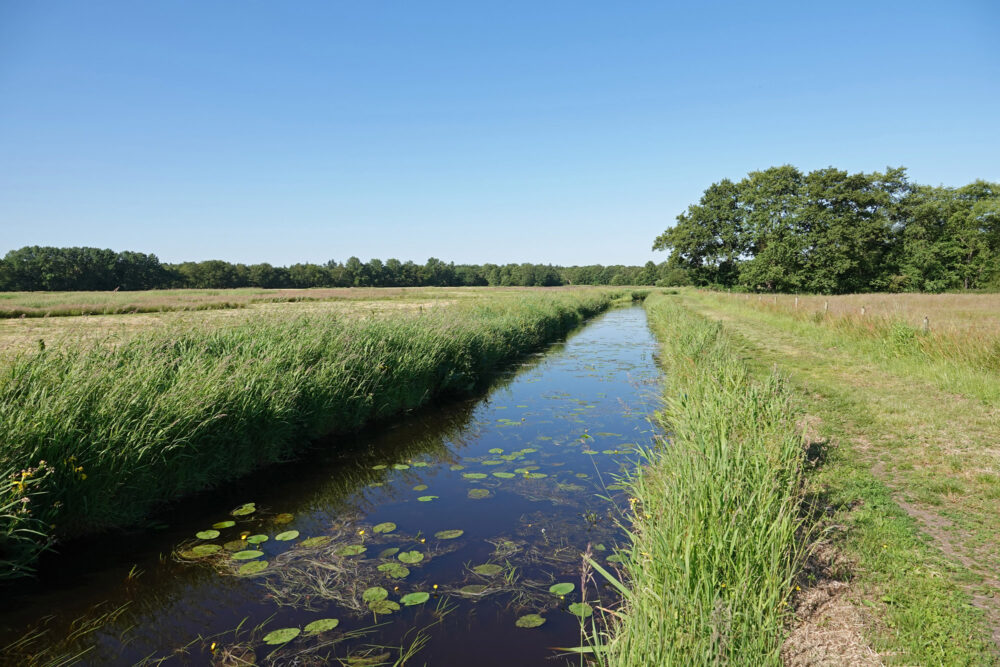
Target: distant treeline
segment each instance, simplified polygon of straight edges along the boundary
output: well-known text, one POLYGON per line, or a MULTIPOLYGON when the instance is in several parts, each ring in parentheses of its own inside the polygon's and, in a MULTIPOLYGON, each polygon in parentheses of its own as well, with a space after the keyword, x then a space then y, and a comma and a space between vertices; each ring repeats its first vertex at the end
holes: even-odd
POLYGON ((447 263, 432 257, 423 265, 394 259, 363 262, 353 256, 344 263, 331 260, 324 264, 297 264, 287 267, 276 267, 269 264, 235 264, 219 260, 173 264, 161 263, 155 255, 94 248, 63 248, 31 246, 8 252, 0 262, 0 291, 47 291, 136 290, 182 288, 230 288, 251 287, 274 288, 348 287, 475 286, 556 286, 569 284, 582 285, 668 285, 685 279, 684 275, 661 263, 647 262, 644 266, 602 265, 562 267, 536 264, 474 265, 447 263))
POLYGON ((722 180, 706 189, 699 202, 677 217, 677 224, 656 238, 653 248, 671 251, 667 267, 683 272, 694 284, 763 291, 830 293, 850 293, 872 291, 929 291, 1000 288, 1000 184, 979 181, 957 188, 920 185, 908 181, 904 168, 889 168, 883 173, 851 173, 830 167, 806 173, 787 165, 749 173, 742 181, 722 180))

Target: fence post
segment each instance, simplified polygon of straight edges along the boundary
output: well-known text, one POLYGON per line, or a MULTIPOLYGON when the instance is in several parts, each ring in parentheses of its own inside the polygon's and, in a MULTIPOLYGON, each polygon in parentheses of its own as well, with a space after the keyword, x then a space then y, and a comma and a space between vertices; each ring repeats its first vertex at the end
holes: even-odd
POLYGON ((797 295, 795 298, 795 307, 797 310, 799 303, 799 298, 797 295))
POLYGON ((929 333, 929 320, 928 316, 924 316, 923 320, 922 329, 923 333, 925 334, 929 333))
POLYGON ((824 301, 824 315, 828 314, 829 303, 828 300, 826 301, 824 301))

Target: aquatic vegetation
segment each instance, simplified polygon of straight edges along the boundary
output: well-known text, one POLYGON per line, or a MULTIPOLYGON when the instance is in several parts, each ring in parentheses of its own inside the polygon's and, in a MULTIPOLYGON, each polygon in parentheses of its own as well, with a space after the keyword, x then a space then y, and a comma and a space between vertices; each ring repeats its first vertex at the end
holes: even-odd
POLYGON ((300 628, 284 628, 270 632, 262 638, 265 643, 271 645, 280 645, 289 642, 298 637, 301 632, 300 628))
POLYGON ((240 575, 250 575, 259 573, 266 569, 268 565, 268 561, 260 560, 256 560, 244 564, 237 569, 240 575))
POLYGON ((539 627, 545 623, 547 620, 538 614, 529 614, 519 617, 515 623, 516 626, 520 628, 534 628, 539 627))
POLYGON ((236 560, 247 560, 252 559, 259 558, 264 555, 262 551, 252 550, 245 550, 233 553, 231 557, 236 560))
POLYGON ((484 576, 495 576, 501 573, 503 569, 500 565, 490 563, 478 565, 472 568, 475 573, 484 576))
POLYGON ((407 551, 398 554, 397 558, 402 562, 406 564, 413 564, 421 562, 424 558, 424 554, 417 551, 407 551))
POLYGON ((289 541, 294 540, 299 537, 299 531, 295 530, 290 530, 279 533, 275 537, 275 541, 289 541))
POLYGON ((464 530, 455 529, 451 530, 447 530, 436 532, 434 536, 438 539, 444 540, 455 539, 459 537, 464 534, 464 530))
POLYGON ((224 520, 226 521, 221 521, 214 524, 212 526, 213 529, 221 530, 227 528, 235 526, 235 521, 229 520, 224 520))
POLYGON ((426 592, 414 592, 405 595, 400 598, 400 603, 405 606, 412 606, 425 603, 430 598, 430 594, 426 592))
POLYGON ((260 544, 269 540, 269 538, 267 535, 259 534, 247 536, 246 541, 249 544, 260 544))
POLYGON ((363 553, 368 549, 363 545, 346 545, 337 550, 337 555, 344 556, 356 556, 363 553))
POLYGON ((373 601, 368 604, 369 609, 376 614, 388 614, 400 610, 400 605, 393 601, 385 599, 373 601))
POLYGON ((488 475, 484 473, 464 473, 462 476, 466 479, 476 480, 485 479, 488 475))
POLYGON ((589 604, 582 602, 576 602, 578 603, 573 603, 568 606, 568 610, 573 614, 584 619, 593 616, 593 608, 589 604))
POLYGON ((238 507, 231 511, 231 515, 239 517, 250 515, 256 511, 256 507, 254 503, 247 503, 243 505, 238 507))
POLYGON ((397 526, 395 523, 389 522, 384 522, 374 526, 372 529, 373 533, 388 533, 396 530, 397 526))
POLYGON ((483 499, 491 496, 492 494, 489 490, 476 488, 477 489, 470 489, 466 495, 471 499, 483 499))
POLYGON ((369 603, 374 601, 385 600, 388 596, 388 592, 385 588, 379 587, 370 587, 363 592, 362 597, 364 601, 369 603))
POLYGON ((271 522, 278 525, 281 525, 289 523, 294 520, 294 516, 290 513, 280 513, 271 518, 271 522))
POLYGON ((423 502, 429 502, 435 500, 439 498, 439 496, 433 495, 427 495, 425 496, 421 496, 417 498, 418 501, 423 502))
POLYGON ((221 533, 217 530, 207 530, 196 533, 196 538, 203 540, 210 540, 219 537, 221 533))
POLYGON ((555 595, 560 596, 564 596, 570 593, 575 589, 575 585, 572 583, 558 583, 553 585, 549 588, 549 592, 555 595))
POLYGON ((307 633, 316 634, 328 631, 336 628, 339 624, 339 619, 326 618, 324 619, 320 619, 311 622, 304 627, 304 631, 307 633))
POLYGON ((314 537, 308 538, 299 543, 299 546, 308 548, 322 546, 328 543, 332 539, 328 536, 316 536, 314 537))

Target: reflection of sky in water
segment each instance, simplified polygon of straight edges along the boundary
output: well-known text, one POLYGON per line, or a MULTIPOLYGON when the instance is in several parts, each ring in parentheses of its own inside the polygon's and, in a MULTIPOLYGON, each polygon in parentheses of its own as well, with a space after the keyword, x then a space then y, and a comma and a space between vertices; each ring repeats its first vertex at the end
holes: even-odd
MULTIPOLYGON (((483 398, 431 410, 340 442, 353 448, 350 460, 330 455, 255 478, 213 500, 214 511, 178 512, 169 545, 227 517, 228 509, 252 499, 261 510, 212 542, 233 541, 242 529, 272 537, 261 546, 273 574, 254 578, 225 576, 200 563, 160 563, 148 553, 129 553, 130 562, 140 561, 147 574, 123 589, 117 576, 125 563, 121 558, 103 574, 90 572, 80 591, 50 590, 32 605, 79 610, 104 598, 113 606, 132 602, 119 620, 98 631, 99 647, 84 660, 95 664, 130 663, 152 654, 162 657, 198 638, 232 630, 246 617, 245 632, 217 637, 219 647, 261 638, 248 630, 273 616, 265 628, 300 627, 319 618, 340 618, 339 628, 319 638, 300 637, 271 656, 279 662, 291 662, 296 651, 307 661, 330 652, 340 656, 372 644, 399 646, 415 639, 409 630, 436 622, 435 607, 445 598, 454 609, 429 634, 418 664, 541 664, 554 647, 579 644, 579 624, 565 606, 580 599, 580 553, 590 544, 599 563, 611 555, 620 536, 617 506, 598 496, 619 496, 613 483, 634 444, 648 445, 653 435, 646 416, 655 408, 659 374, 654 362, 655 345, 640 307, 610 311, 543 355, 531 357, 483 398), (318 650, 319 644, 373 624, 372 613, 359 614, 341 604, 346 597, 360 603, 360 592, 373 584, 386 587, 392 601, 411 591, 435 590, 449 594, 377 619, 388 623, 360 638, 318 650), (385 549, 418 550, 428 556, 403 579, 393 579, 374 569, 379 563, 400 561, 376 558, 385 549), (340 604, 284 572, 321 570, 324 562, 344 570, 330 579, 340 604), (329 535, 333 540, 323 549, 312 553, 272 539, 279 531, 297 529, 303 537, 329 535), (514 627, 517 616, 535 612, 547 618, 544 627, 530 630, 514 627), (499 578, 475 575, 470 567, 492 562, 505 568, 499 578), (547 592, 554 582, 575 582, 575 591, 561 600, 547 592), (346 545, 364 543, 366 552, 353 558, 329 555, 346 545), (468 585, 487 585, 486 595, 468 599, 457 590, 468 585), (296 519, 281 527, 261 518, 291 511, 296 519), (398 524, 393 532, 375 536, 371 528, 384 521, 398 524), (446 530, 464 531, 458 539, 438 540, 433 534, 446 530), (471 500, 472 488, 489 496, 471 500), (110 579, 116 586, 94 591, 110 579)), ((203 664, 209 641, 196 641, 174 659, 179 664, 203 664)), ((590 585, 586 595, 591 602, 598 591, 590 585)), ((258 660, 271 652, 258 646, 258 660)))

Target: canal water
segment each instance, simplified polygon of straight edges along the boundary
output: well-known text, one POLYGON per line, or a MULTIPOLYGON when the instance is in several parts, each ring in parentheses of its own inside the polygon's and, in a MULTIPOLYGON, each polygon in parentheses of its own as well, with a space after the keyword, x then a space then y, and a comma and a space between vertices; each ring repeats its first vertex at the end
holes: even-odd
POLYGON ((272 467, 224 490, 187 500, 142 529, 75 543, 44 563, 42 579, 5 591, 0 618, 0 647, 7 646, 3 659, 22 664, 62 659, 87 665, 164 664, 394 665, 557 665, 580 660, 561 650, 585 644, 580 631, 616 599, 603 578, 584 567, 584 552, 613 572, 628 522, 629 503, 618 482, 657 436, 648 419, 656 407, 660 376, 654 358, 656 347, 641 306, 608 311, 550 349, 526 359, 495 382, 484 396, 437 406, 354 435, 321 442, 301 461, 272 467))

